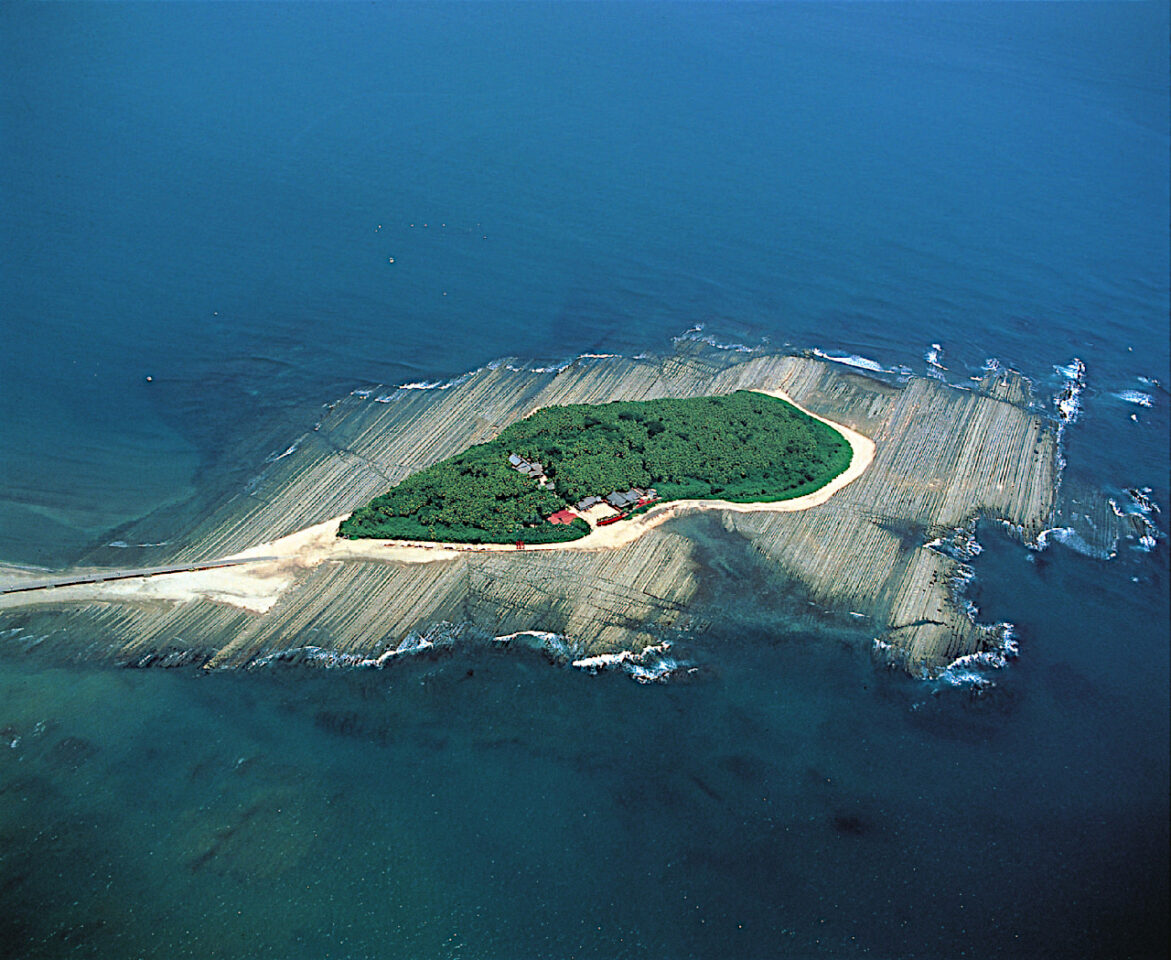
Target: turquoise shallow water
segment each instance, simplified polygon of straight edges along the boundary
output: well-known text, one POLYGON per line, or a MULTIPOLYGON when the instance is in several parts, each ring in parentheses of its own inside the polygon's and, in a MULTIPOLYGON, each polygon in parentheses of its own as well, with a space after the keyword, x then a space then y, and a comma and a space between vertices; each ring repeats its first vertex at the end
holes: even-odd
MULTIPOLYGON (((1134 587, 1120 571, 1071 555, 1040 568, 1008 541, 992 536, 979 563, 988 610, 1018 612, 1024 653, 991 694, 976 699, 876 669, 845 629, 808 631, 780 586, 755 580, 759 593, 729 609, 725 624, 684 651, 706 666, 694 683, 641 687, 620 675, 586 676, 527 653, 472 649, 362 673, 280 668, 240 674, 105 670, 2 662, 7 746, 0 755, 7 940, 20 956, 539 957, 990 956, 1155 955, 1163 927, 1166 753, 1161 696, 1138 679, 1168 664, 1126 649, 1103 650, 1102 632, 1134 638, 1167 609, 1126 608, 1134 587), (1037 614, 1036 599, 1059 576, 1081 596, 1059 618, 1037 614)), ((738 550, 709 525, 694 532, 722 557, 728 586, 748 574, 738 550)))
MULTIPOLYGON (((61 566, 148 511, 235 488, 334 398, 362 386, 445 379, 506 354, 557 361, 584 352, 665 352, 680 334, 731 346, 812 348, 924 373, 932 343, 957 383, 997 356, 1054 393, 1074 355, 1088 365, 1081 419, 1066 432, 1067 483, 1148 487, 1165 510, 1168 498, 1168 24, 1165 4, 893 5, 7 5, 0 9, 0 246, 0 560, 61 566), (225 436, 255 449, 254 461, 221 456, 225 436)), ((1059 545, 1033 555, 984 529, 972 592, 985 618, 1016 622, 1022 654, 983 699, 876 670, 857 627, 808 619, 802 599, 710 526, 692 530, 710 549, 722 616, 683 653, 702 668, 696 683, 650 687, 553 668, 537 655, 473 648, 371 674, 277 669, 238 675, 119 671, 47 662, 0 641, 0 950, 11 956, 764 956, 1153 955, 1165 940, 1167 908, 1167 545, 1098 563, 1059 545)), ((179 535, 197 500, 159 535, 179 535)))

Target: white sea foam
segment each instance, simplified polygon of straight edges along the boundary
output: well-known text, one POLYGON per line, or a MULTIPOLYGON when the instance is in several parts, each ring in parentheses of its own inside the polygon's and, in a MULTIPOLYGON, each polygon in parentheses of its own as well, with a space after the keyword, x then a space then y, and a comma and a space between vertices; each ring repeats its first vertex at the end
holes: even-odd
POLYGON ((1146 393, 1134 390, 1125 390, 1112 394, 1117 398, 1126 402, 1140 406, 1150 408, 1153 404, 1153 397, 1146 393))
POLYGON ((924 356, 925 361, 929 367, 928 374, 939 379, 943 379, 943 372, 948 369, 940 363, 943 352, 943 347, 937 343, 932 343, 924 356))
POLYGON ((721 350, 748 353, 754 352, 757 348, 751 347, 741 343, 733 342, 726 343, 716 340, 712 335, 706 335, 695 339, 712 347, 721 350))
POLYGON ((1127 492, 1132 502, 1136 507, 1144 516, 1148 516, 1152 513, 1161 513, 1161 509, 1151 497, 1152 491, 1152 487, 1145 486, 1140 488, 1134 487, 1128 488, 1127 492))
POLYGON ((1076 421, 1081 412, 1081 395, 1085 387, 1085 365, 1080 359, 1074 358, 1067 366, 1055 366, 1054 370, 1066 380, 1066 384, 1053 400, 1061 423, 1059 427, 1059 440, 1063 434, 1065 425, 1076 421))
POLYGON ((944 535, 928 542, 924 545, 948 556, 962 564, 969 562, 983 552, 983 547, 979 542, 976 535, 976 521, 972 520, 966 526, 954 528, 944 535))
MULTIPOLYGON (((375 395, 375 388, 352 390, 350 395, 363 399, 371 399, 375 402, 382 403, 389 403, 394 401, 401 391, 414 391, 447 390, 463 383, 484 368, 480 368, 448 380, 424 380, 408 382, 395 387, 395 393, 384 393, 375 395)), ((502 361, 496 361, 494 365, 488 365, 490 369, 496 369, 502 361)))
POLYGON ((1056 527, 1042 531, 1037 538, 1037 549, 1044 550, 1050 542, 1058 542, 1085 556, 1101 560, 1113 559, 1116 555, 1116 551, 1096 547, 1089 543, 1071 527, 1056 527))
POLYGON ((874 372, 882 373, 887 372, 885 368, 877 362, 868 358, 850 354, 829 353, 814 347, 812 353, 820 358, 845 365, 874 372))
POLYGON ((460 639, 460 629, 447 622, 441 622, 428 630, 426 634, 411 632, 394 647, 385 650, 376 656, 340 651, 313 644, 292 647, 257 658, 250 663, 249 667, 264 667, 279 661, 298 661, 330 669, 381 669, 396 658, 417 654, 440 647, 449 647, 460 639))
POLYGON ((1000 643, 998 647, 957 658, 941 670, 929 675, 925 673, 922 678, 933 681, 937 686, 968 687, 980 690, 995 685, 988 673, 1005 668, 1009 661, 1019 656, 1019 648, 1012 625, 1006 622, 996 625, 1000 635, 1000 643))
POLYGON ((528 630, 495 637, 494 642, 504 645, 514 644, 543 653, 558 662, 569 661, 580 655, 581 650, 579 645, 554 632, 528 630))
POLYGON ((672 343, 678 343, 686 341, 703 343, 716 349, 738 352, 750 353, 759 348, 750 347, 744 344, 733 342, 726 343, 719 341, 711 334, 704 334, 705 325, 701 323, 672 338, 672 343))
POLYGON ((545 649, 567 650, 568 648, 563 637, 553 632, 527 630, 494 637, 494 642, 502 644, 519 643, 523 645, 545 649))
POLYGON ((1071 423, 1076 421, 1080 413, 1081 406, 1079 392, 1065 393, 1055 398, 1054 402, 1063 421, 1071 423))
POLYGON ((890 367, 886 367, 872 359, 854 354, 850 354, 839 351, 824 351, 819 348, 813 348, 810 353, 822 359, 874 373, 894 374, 905 379, 913 375, 913 371, 904 365, 897 365, 890 367))
POLYGON ((265 463, 273 463, 294 453, 298 449, 299 441, 292 443, 283 453, 271 455, 265 459, 265 463))
POLYGON ((339 651, 312 645, 290 648, 258 658, 251 663, 250 667, 263 667, 282 660, 298 660, 329 669, 381 669, 391 660, 399 656, 421 652, 436 645, 432 642, 424 641, 387 650, 375 658, 358 654, 339 651))
POLYGON ((668 640, 659 644, 646 647, 638 653, 629 650, 592 656, 573 661, 571 666, 594 674, 611 669, 622 669, 639 683, 665 682, 677 671, 689 666, 688 662, 680 661, 668 654, 672 646, 668 640))

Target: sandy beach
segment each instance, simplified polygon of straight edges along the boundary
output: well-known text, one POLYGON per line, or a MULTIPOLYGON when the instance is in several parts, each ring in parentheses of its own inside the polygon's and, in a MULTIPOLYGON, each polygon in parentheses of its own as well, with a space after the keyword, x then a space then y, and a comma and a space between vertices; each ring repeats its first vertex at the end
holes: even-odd
MULTIPOLYGON (((449 560, 468 552, 518 552, 511 544, 472 545, 372 539, 355 540, 339 539, 336 534, 345 514, 222 559, 274 558, 270 561, 90 584, 78 584, 0 596, 0 609, 39 603, 105 600, 117 602, 152 601, 184 602, 201 598, 229 604, 257 613, 268 612, 301 573, 325 562, 364 560, 403 563, 427 563, 449 560)), ((576 541, 526 546, 526 551, 598 551, 622 548, 678 514, 696 509, 742 512, 798 512, 818 506, 862 475, 874 459, 875 443, 858 432, 808 411, 780 390, 760 390, 789 403, 842 434, 852 447, 852 459, 847 469, 819 490, 801 497, 776 502, 744 503, 716 500, 684 500, 661 504, 630 520, 594 529, 590 534, 576 541)))

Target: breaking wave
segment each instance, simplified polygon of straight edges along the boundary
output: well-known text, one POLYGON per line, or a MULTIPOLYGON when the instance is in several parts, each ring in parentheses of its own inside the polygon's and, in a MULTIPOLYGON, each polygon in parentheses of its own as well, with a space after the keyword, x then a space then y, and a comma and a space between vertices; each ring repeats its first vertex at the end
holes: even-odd
POLYGON ((718 341, 712 334, 704 334, 704 324, 699 323, 680 334, 671 338, 673 343, 688 342, 702 343, 717 349, 737 352, 750 353, 756 351, 760 347, 750 347, 744 344, 734 342, 726 343, 718 341))
POLYGON ((414 655, 441 648, 449 648, 461 639, 463 632, 461 628, 442 621, 424 633, 411 632, 396 645, 374 656, 363 653, 346 652, 311 644, 288 648, 256 658, 248 664, 248 668, 261 668, 276 663, 303 663, 328 669, 380 669, 400 657, 414 655))
POLYGON ((648 646, 638 653, 627 650, 615 653, 597 655, 572 661, 572 666, 593 674, 612 669, 621 669, 639 683, 665 682, 680 671, 691 672, 692 665, 686 661, 681 661, 669 654, 671 642, 665 641, 657 645, 648 646))
POLYGON ((1150 408, 1153 404, 1153 397, 1146 393, 1135 390, 1124 390, 1113 394, 1117 398, 1126 402, 1140 406, 1150 408))
MULTIPOLYGON (((612 669, 621 670, 640 683, 665 682, 681 672, 694 673, 691 663, 670 655, 671 644, 665 641, 636 653, 630 650, 584 657, 581 645, 554 632, 526 630, 492 638, 492 643, 501 646, 514 646, 540 653, 556 664, 567 665, 593 675, 612 669)), ((453 647, 462 640, 465 630, 446 622, 437 625, 425 633, 412 632, 397 644, 375 655, 359 652, 342 651, 314 644, 295 646, 258 657, 248 664, 248 668, 263 668, 279 663, 300 663, 322 668, 347 670, 382 669, 401 658, 453 647)))
POLYGON ((938 379, 944 379, 943 373, 948 369, 940 363, 943 352, 942 346, 938 343, 932 343, 924 355, 924 359, 929 368, 927 374, 938 379))
POLYGON ((819 358, 874 373, 893 374, 903 377, 912 376, 912 372, 907 366, 899 365, 889 368, 869 358, 837 351, 828 352, 814 347, 810 352, 819 358))
POLYGON ((266 458, 264 463, 274 463, 279 460, 292 454, 299 448, 299 440, 290 445, 286 450, 279 454, 273 454, 266 458))
POLYGON ((999 646, 960 657, 926 679, 931 680, 938 688, 949 687, 963 687, 980 691, 993 686, 995 682, 990 675, 992 671, 1000 670, 1019 655, 1019 648, 1012 625, 1007 622, 995 625, 999 635, 999 646))
POLYGON ((1053 400, 1060 421, 1059 437, 1067 424, 1076 422, 1081 412, 1081 396, 1085 388, 1086 378, 1085 364, 1079 358, 1074 358, 1068 366, 1054 366, 1054 371, 1064 378, 1066 382, 1064 386, 1053 400))
POLYGON ((1110 560, 1116 556, 1116 551, 1093 546, 1071 527, 1056 527, 1041 531, 1037 536, 1035 549, 1042 550, 1046 549, 1050 542, 1058 542, 1085 556, 1101 560, 1110 560))

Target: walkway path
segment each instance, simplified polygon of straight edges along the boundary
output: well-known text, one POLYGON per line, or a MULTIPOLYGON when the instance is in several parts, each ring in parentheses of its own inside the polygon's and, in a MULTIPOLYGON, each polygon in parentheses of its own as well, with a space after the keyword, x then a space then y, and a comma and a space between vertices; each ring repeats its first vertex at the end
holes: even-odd
POLYGON ((8 594, 109 581, 144 578, 168 574, 200 571, 252 563, 276 561, 275 555, 234 559, 222 559, 189 564, 142 568, 130 568, 103 570, 87 573, 76 573, 60 577, 23 581, 7 584, 0 584, 0 594, 8 594))

